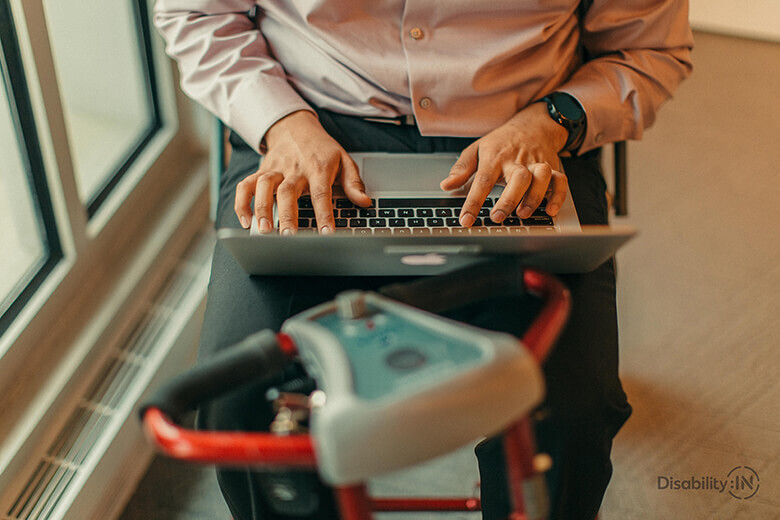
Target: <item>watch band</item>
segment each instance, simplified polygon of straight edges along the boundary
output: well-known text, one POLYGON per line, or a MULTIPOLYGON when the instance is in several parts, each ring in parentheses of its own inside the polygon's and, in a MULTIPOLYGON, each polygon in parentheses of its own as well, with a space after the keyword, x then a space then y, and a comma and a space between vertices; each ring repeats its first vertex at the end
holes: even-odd
POLYGON ((568 131, 568 137, 562 151, 572 151, 578 149, 584 140, 586 127, 586 118, 585 113, 580 104, 574 97, 569 94, 562 92, 554 92, 541 99, 546 103, 550 117, 568 131))

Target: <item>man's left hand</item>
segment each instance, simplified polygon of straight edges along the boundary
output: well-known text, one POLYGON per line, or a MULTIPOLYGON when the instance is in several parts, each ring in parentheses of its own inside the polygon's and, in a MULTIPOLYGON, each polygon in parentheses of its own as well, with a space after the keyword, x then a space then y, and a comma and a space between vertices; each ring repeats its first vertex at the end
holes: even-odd
POLYGON ((534 103, 516 114, 513 118, 464 149, 449 175, 440 185, 443 190, 449 191, 464 187, 471 181, 459 219, 462 226, 469 227, 475 222, 484 201, 494 186, 499 183, 506 185, 503 192, 491 211, 490 218, 499 224, 514 211, 521 218, 526 218, 534 212, 546 196, 547 200, 546 212, 551 216, 556 215, 566 197, 567 179, 563 172, 559 155, 568 137, 566 129, 551 119, 544 103, 534 103))

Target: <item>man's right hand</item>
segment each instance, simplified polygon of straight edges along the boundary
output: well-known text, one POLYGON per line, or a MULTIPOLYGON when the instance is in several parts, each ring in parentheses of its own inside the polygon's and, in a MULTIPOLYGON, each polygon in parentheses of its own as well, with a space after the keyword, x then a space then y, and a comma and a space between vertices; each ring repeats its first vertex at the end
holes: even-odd
POLYGON ((250 175, 239 183, 236 190, 235 211, 243 228, 249 228, 253 217, 252 200, 254 196, 254 215, 261 233, 273 232, 273 217, 274 195, 276 200, 280 234, 291 234, 297 231, 298 213, 297 201, 306 191, 310 194, 319 232, 323 234, 332 233, 335 229, 332 205, 332 186, 338 180, 348 198, 358 206, 368 206, 371 201, 360 178, 357 166, 344 149, 323 129, 315 115, 308 111, 297 111, 277 121, 265 134, 267 150, 258 171, 250 175))

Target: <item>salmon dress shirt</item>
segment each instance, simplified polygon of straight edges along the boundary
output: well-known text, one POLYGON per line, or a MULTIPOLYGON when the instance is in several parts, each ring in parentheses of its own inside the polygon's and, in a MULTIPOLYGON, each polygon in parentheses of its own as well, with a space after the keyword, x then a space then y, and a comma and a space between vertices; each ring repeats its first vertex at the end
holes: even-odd
POLYGON ((316 106, 344 114, 368 117, 391 117, 414 114, 422 135, 480 137, 501 125, 524 107, 554 90, 566 92, 577 98, 587 113, 587 130, 580 153, 610 142, 640 138, 644 129, 652 124, 657 110, 691 71, 690 53, 693 43, 688 18, 687 0, 594 0, 581 21, 576 0, 156 0, 154 22, 166 41, 166 52, 178 62, 183 89, 258 149, 267 129, 286 114, 316 106), (590 59, 583 60, 583 48, 590 59))

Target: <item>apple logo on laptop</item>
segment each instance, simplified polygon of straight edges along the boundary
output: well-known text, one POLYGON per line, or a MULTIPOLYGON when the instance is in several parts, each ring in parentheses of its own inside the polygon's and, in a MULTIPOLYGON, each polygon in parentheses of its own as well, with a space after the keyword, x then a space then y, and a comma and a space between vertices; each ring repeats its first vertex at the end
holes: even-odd
POLYGON ((412 254, 401 257, 401 262, 406 265, 415 266, 435 266, 444 265, 447 261, 447 257, 438 253, 428 253, 426 254, 412 254))

